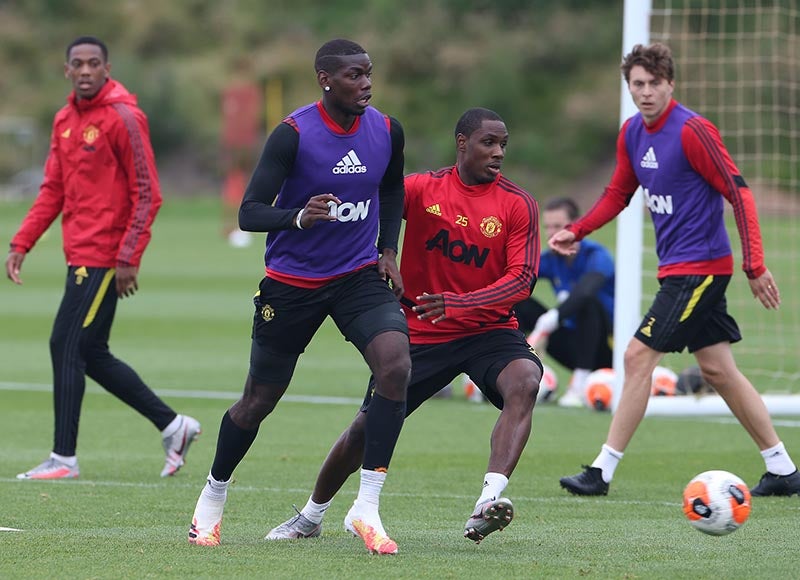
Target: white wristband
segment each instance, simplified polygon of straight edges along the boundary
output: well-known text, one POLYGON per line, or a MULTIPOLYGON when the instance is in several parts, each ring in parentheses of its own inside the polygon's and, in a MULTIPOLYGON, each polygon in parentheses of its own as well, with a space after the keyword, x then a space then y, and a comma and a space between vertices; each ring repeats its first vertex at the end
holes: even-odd
POLYGON ((302 227, 301 220, 302 216, 304 212, 304 208, 300 210, 296 216, 294 223, 295 227, 300 230, 301 230, 305 229, 302 227))

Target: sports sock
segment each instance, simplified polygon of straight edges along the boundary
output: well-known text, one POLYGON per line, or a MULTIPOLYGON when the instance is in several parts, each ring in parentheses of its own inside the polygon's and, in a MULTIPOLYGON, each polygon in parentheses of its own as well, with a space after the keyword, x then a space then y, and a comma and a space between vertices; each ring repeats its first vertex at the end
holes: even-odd
POLYGON ((371 504, 376 510, 379 503, 379 497, 387 475, 385 471, 375 471, 362 468, 360 474, 361 477, 358 495, 356 500, 360 505, 365 507, 371 504))
POLYGON ((70 456, 66 456, 58 454, 51 452, 50 457, 51 458, 65 464, 70 467, 75 467, 77 464, 77 457, 74 455, 70 456))
POLYGON ((613 478, 613 476, 619 462, 623 456, 623 452, 617 451, 605 444, 601 447, 601 451, 594 461, 591 466, 600 468, 602 471, 602 478, 605 483, 609 483, 613 478))
POLYGON ((495 500, 501 496, 509 481, 507 477, 501 473, 489 472, 485 474, 482 492, 476 503, 476 507, 487 500, 495 500))
POLYGON ((405 418, 406 402, 390 400, 376 393, 370 401, 365 424, 365 447, 362 467, 367 470, 387 469, 389 465, 395 447, 405 418))
POLYGON ((183 423, 183 415, 177 415, 161 432, 162 438, 166 438, 171 436, 176 433, 183 423))
POLYGON ((302 509, 301 512, 304 517, 315 524, 321 523, 325 513, 331 504, 332 500, 320 504, 313 501, 312 497, 310 496, 306 504, 302 509))
POLYGON ((231 480, 225 481, 218 481, 209 473, 206 484, 202 490, 201 495, 215 501, 225 501, 227 494, 227 490, 231 480))
POLYGON ((765 462, 767 471, 773 474, 782 476, 789 475, 794 472, 797 468, 787 452, 781 440, 778 444, 768 449, 763 450, 760 452, 765 462))
POLYGON ((217 481, 229 481, 233 471, 243 458, 258 434, 258 429, 250 431, 241 428, 235 424, 227 411, 222 419, 217 442, 217 446, 211 472, 217 481))
POLYGON ((360 485, 358 495, 345 519, 345 527, 350 530, 350 525, 368 544, 368 538, 362 533, 370 528, 379 536, 388 536, 383 526, 379 513, 379 496, 386 477, 386 471, 374 471, 362 468, 360 485), (367 526, 366 530, 355 525, 358 520, 367 526))

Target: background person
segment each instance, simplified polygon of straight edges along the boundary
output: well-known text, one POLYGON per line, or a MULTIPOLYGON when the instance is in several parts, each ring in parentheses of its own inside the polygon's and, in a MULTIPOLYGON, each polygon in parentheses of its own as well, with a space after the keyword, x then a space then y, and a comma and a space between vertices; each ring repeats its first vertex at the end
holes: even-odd
MULTIPOLYGON (((609 251, 599 243, 587 238, 576 244, 576 254, 565 256, 547 249, 542 253, 538 279, 550 281, 558 304, 549 310, 532 295, 514 307, 522 331, 529 335, 528 340, 540 352, 545 344, 547 354, 567 369, 573 371, 567 390, 558 400, 560 406, 585 406, 584 384, 591 371, 612 366, 614 287, 614 261, 609 251)), ((564 197, 550 199, 544 206, 543 217, 545 232, 548 238, 579 218, 579 208, 574 200, 564 197)))
POLYGON ((742 339, 736 321, 728 314, 725 293, 733 272, 733 256, 724 221, 724 199, 731 203, 742 245, 742 266, 754 296, 768 309, 778 309, 781 298, 774 278, 764 263, 759 224, 753 196, 712 123, 674 100, 674 62, 668 46, 657 43, 647 46, 637 45, 624 58, 621 69, 638 112, 623 124, 617 142, 617 164, 610 183, 588 214, 550 237, 549 247, 566 255, 574 254, 577 242, 615 217, 628 203, 640 184, 655 228, 660 290, 626 350, 624 386, 618 408, 614 414, 605 444, 591 466, 575 476, 560 478, 561 486, 577 495, 605 495, 617 466, 646 411, 653 370, 666 352, 680 352, 686 347, 695 356, 704 379, 718 392, 761 451, 767 471, 751 492, 755 496, 800 494, 800 474, 777 434, 763 400, 748 379, 738 370, 730 345, 742 339))
POLYGON ((200 432, 200 424, 193 418, 179 415, 154 394, 131 367, 111 354, 108 343, 118 299, 133 296, 138 289, 138 271, 142 256, 150 240, 152 224, 162 201, 146 116, 137 106, 136 98, 118 81, 111 79, 107 46, 96 37, 81 36, 67 46, 64 73, 74 86, 65 106, 55 115, 44 180, 34 203, 11 242, 5 270, 10 281, 21 285, 20 270, 27 254, 60 213, 62 217, 63 247, 68 266, 66 288, 50 335, 55 423, 53 449, 47 461, 16 477, 20 479, 55 479, 79 477, 76 451, 79 421, 87 374, 101 386, 150 420, 161 433, 167 460, 160 476, 171 476, 180 469, 191 444, 200 432))
POLYGON ((241 230, 238 225, 238 211, 243 199, 247 184, 247 178, 252 172, 254 161, 257 157, 262 135, 262 114, 264 107, 262 90, 257 81, 253 79, 253 67, 249 57, 241 56, 233 62, 231 76, 221 93, 221 126, 220 135, 221 147, 220 158, 223 172, 222 195, 223 229, 229 244, 234 247, 248 247, 252 242, 252 234, 241 230))

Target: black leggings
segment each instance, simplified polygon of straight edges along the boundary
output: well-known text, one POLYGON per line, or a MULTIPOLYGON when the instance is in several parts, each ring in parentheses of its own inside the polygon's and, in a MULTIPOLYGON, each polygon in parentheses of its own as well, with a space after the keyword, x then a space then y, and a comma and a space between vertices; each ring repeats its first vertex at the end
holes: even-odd
MULTIPOLYGON (((612 367, 612 325, 607 313, 598 299, 589 298, 573 318, 574 325, 569 327, 561 326, 551 334, 548 340, 546 351, 551 357, 565 367, 571 370, 578 368, 591 370, 612 367)), ((532 297, 515 306, 515 312, 520 324, 520 329, 527 335, 532 331, 538 318, 547 311, 546 307, 532 297)))
POLYGON ((54 453, 66 456, 75 456, 82 400, 85 390, 85 377, 89 376, 105 389, 149 419, 161 431, 176 417, 176 413, 159 398, 126 363, 114 357, 107 346, 117 304, 114 269, 73 267, 68 270, 65 292, 55 319, 50 340, 50 348, 53 371, 53 396, 55 416, 54 453))

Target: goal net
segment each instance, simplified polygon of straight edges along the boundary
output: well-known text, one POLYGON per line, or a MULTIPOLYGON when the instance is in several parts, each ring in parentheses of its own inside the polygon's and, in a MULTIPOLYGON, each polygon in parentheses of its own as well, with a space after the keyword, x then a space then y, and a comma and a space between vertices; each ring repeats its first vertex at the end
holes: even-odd
MULTIPOLYGON (((800 413, 800 209, 800 0, 651 0, 649 42, 663 42, 671 47, 676 63, 676 99, 711 120, 717 126, 728 149, 752 191, 759 213, 766 263, 781 289, 782 305, 778 311, 768 311, 753 297, 747 280, 741 270, 741 244, 729 204, 725 204, 736 267, 727 295, 729 310, 739 324, 744 339, 732 347, 740 369, 764 395, 771 414, 800 413)), ((654 235, 651 220, 644 220, 641 284, 642 313, 648 308, 657 289, 654 235)), ((702 402, 692 397, 685 401, 650 401, 648 414, 680 412, 727 413, 727 409, 717 396, 702 402)), ((677 372, 696 363, 690 354, 668 354, 661 364, 677 372)), ((622 99, 631 99, 626 90, 622 99)))

